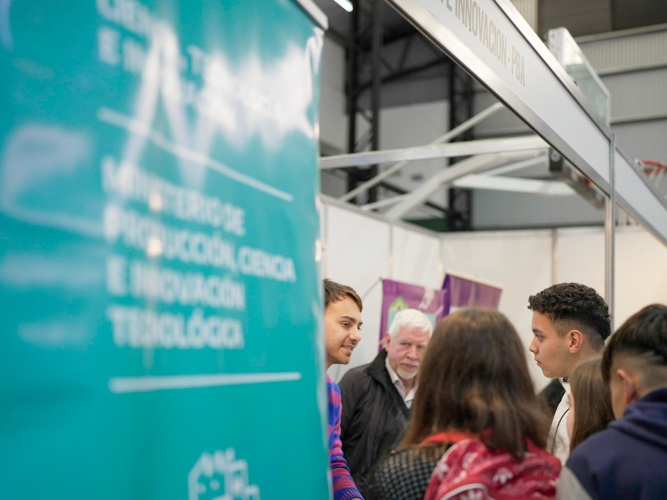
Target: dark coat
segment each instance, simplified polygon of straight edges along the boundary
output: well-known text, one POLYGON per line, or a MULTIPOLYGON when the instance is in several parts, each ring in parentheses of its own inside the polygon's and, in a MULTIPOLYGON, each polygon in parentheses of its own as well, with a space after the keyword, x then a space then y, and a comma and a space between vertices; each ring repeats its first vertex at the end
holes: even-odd
MULTIPOLYGON (((667 498, 667 388, 662 388, 651 392, 635 403, 628 406, 622 418, 611 422, 607 428, 589 437, 574 450, 567 463, 567 467, 574 475, 589 497, 595 500, 625 500, 630 499, 653 500, 663 500, 667 498)), ((560 498, 573 498, 572 494, 560 498)))
POLYGON ((400 394, 393 384, 385 365, 387 354, 383 349, 372 363, 355 368, 347 372, 339 384, 342 396, 341 438, 343 445, 343 452, 356 485, 363 495, 366 485, 367 474, 375 463, 398 445, 408 424, 409 412, 400 394))
POLYGON ((539 397, 549 412, 551 420, 553 418, 560 403, 565 393, 565 389, 559 379, 554 379, 539 393, 539 397))

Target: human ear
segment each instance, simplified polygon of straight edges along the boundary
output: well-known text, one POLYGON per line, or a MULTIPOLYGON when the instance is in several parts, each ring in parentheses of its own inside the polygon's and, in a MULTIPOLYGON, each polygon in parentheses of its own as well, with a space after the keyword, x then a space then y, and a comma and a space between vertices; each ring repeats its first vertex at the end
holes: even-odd
POLYGON ((634 376, 630 373, 622 369, 618 369, 617 374, 623 386, 625 394, 625 406, 629 405, 639 400, 640 399, 638 390, 637 383, 634 376))
POLYGON ((567 346, 569 351, 573 354, 577 352, 582 348, 584 340, 584 336, 580 331, 576 330, 571 330, 566 334, 567 340, 567 346))
POLYGON ((384 337, 382 339, 381 343, 385 350, 388 350, 391 340, 389 333, 386 333, 384 337))

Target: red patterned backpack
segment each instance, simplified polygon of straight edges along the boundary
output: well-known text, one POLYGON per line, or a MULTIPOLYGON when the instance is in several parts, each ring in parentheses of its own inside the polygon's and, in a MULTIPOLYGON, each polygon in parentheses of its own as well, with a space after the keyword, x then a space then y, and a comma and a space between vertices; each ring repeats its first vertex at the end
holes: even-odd
POLYGON ((531 442, 527 441, 527 450, 522 460, 517 460, 509 452, 498 450, 489 450, 484 443, 470 434, 454 432, 445 432, 430 437, 424 443, 453 443, 437 464, 431 477, 424 500, 553 500, 556 495, 556 483, 560 473, 561 465, 559 460, 545 451, 534 446, 531 442))

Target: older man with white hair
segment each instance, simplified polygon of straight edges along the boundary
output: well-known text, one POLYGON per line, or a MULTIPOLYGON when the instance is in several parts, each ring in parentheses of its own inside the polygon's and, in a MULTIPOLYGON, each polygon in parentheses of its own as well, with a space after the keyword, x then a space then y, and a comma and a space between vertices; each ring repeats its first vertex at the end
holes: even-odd
POLYGON ((339 385, 342 396, 341 436, 344 454, 356 485, 363 494, 366 484, 367 473, 380 458, 398 445, 409 419, 409 412, 417 386, 419 367, 432 332, 432 323, 424 313, 415 309, 408 309, 396 313, 389 329, 382 342, 384 348, 371 363, 352 369, 344 376, 339 385))

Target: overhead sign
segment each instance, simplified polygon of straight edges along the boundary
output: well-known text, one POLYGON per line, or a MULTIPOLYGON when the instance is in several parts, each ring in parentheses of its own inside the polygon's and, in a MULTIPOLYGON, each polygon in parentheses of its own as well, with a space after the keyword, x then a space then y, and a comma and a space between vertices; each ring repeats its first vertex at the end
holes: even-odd
POLYGON ((314 204, 319 186, 318 159, 319 71, 323 32, 296 2, 199 2, 160 0, 21 1, 6 2, 0 15, 0 354, 0 490, 12 498, 169 500, 328 498, 330 491, 321 319, 322 300, 315 253, 319 222, 314 204))
MULTIPOLYGON (((419 29, 473 75, 522 119, 605 192, 609 193, 610 169, 610 130, 591 108, 574 82, 508 0, 388 0, 419 29)), ((617 151, 615 158, 617 200, 629 213, 667 244, 667 204, 629 160, 617 151)))

